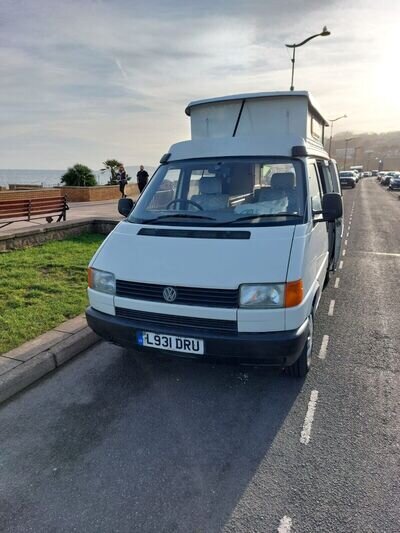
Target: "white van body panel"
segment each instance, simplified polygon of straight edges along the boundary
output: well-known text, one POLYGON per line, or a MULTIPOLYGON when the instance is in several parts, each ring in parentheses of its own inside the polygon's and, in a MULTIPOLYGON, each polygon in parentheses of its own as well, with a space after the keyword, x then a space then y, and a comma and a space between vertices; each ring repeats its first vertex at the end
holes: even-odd
POLYGON ((291 255, 288 270, 287 281, 294 281, 298 279, 303 279, 304 295, 303 302, 298 306, 286 309, 286 319, 285 326, 287 330, 294 329, 300 324, 310 315, 316 295, 317 295, 317 304, 319 300, 319 294, 323 285, 328 265, 328 244, 326 227, 326 223, 321 223, 313 224, 311 221, 309 224, 296 226, 291 255))
POLYGON ((190 159, 220 157, 234 157, 257 156, 270 153, 277 156, 290 157, 292 146, 304 145, 304 140, 300 137, 294 135, 286 136, 276 134, 275 136, 267 139, 258 136, 219 138, 212 139, 208 138, 202 138, 194 140, 182 141, 171 146, 169 150, 170 156, 169 161, 190 159))
POLYGON ((106 293, 96 291, 88 287, 88 296, 90 304, 93 308, 106 314, 115 315, 114 296, 106 293))
POLYGON ((286 281, 287 268, 295 226, 285 226, 246 228, 238 228, 238 230, 250 230, 251 239, 198 239, 175 237, 158 237, 137 235, 143 226, 127 222, 121 222, 113 231, 112 236, 102 248, 91 265, 97 269, 113 272, 116 278, 121 280, 177 286, 200 287, 224 289, 235 289, 244 283, 274 283, 286 281))
MULTIPOLYGON (((252 237, 247 240, 236 240, 173 238, 139 236, 138 232, 142 226, 122 221, 113 232, 113 236, 96 256, 90 265, 97 269, 113 272, 116 278, 121 280, 168 285, 225 289, 236 289, 243 283, 277 283, 286 281, 287 271, 295 226, 284 226, 249 228, 252 237)), ((223 309, 169 304, 115 297, 114 302, 115 306, 149 312, 204 318, 238 320, 238 331, 246 332, 285 331, 285 309, 250 310, 246 309, 223 309)), ((99 306, 94 297, 95 308, 104 312, 110 312, 111 307, 99 306)), ((114 307, 111 314, 115 314, 114 307)), ((92 294, 90 300, 92 305, 92 294)))
POLYGON ((238 319, 238 332, 264 332, 285 331, 285 309, 275 309, 253 310, 239 308, 237 313, 238 319))

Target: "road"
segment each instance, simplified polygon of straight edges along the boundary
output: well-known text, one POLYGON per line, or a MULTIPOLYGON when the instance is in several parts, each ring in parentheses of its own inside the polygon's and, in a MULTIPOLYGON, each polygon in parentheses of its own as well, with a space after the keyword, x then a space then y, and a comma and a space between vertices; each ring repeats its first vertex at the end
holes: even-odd
POLYGON ((399 291, 400 243, 398 195, 383 190, 374 179, 363 179, 354 190, 345 190, 346 225, 343 263, 323 295, 317 320, 313 367, 305 381, 297 381, 277 371, 179 361, 136 355, 102 342, 5 404, 0 411, 0 530, 6 532, 270 532, 400 532, 400 401, 400 296, 399 291))

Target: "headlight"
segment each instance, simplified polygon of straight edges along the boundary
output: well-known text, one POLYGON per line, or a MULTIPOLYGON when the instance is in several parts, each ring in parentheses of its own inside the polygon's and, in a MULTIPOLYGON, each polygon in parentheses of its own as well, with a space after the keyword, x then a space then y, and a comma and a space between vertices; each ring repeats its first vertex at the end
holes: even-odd
POLYGON ((91 289, 101 292, 109 294, 115 294, 116 283, 115 282, 115 277, 112 273, 92 268, 88 268, 88 284, 91 289))
POLYGON ((247 308, 256 308, 260 309, 269 308, 279 308, 284 307, 285 291, 285 284, 261 284, 257 285, 242 285, 240 288, 240 306, 247 308))

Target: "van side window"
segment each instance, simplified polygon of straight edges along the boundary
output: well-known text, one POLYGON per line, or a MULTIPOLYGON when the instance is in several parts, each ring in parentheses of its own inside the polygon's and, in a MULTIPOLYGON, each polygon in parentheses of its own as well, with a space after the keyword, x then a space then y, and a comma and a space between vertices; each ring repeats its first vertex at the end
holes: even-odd
POLYGON ((311 198, 312 206, 313 211, 319 211, 322 209, 321 190, 318 173, 315 164, 308 164, 309 184, 309 190, 311 198))
POLYGON ((317 164, 321 181, 322 189, 324 194, 334 192, 333 182, 331 173, 330 168, 329 166, 325 164, 325 161, 318 161, 317 164))
POLYGON ((333 192, 336 192, 341 193, 341 189, 338 170, 336 163, 332 160, 331 159, 329 166, 330 172, 332 179, 333 192))

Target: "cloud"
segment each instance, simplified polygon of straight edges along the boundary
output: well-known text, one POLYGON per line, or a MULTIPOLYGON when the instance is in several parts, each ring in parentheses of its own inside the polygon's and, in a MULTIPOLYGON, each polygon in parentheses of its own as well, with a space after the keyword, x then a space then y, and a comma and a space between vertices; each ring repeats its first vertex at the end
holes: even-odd
POLYGON ((3 0, 0 9, 0 106, 2 113, 0 132, 0 165, 9 167, 34 166, 33 161, 40 161, 41 166, 63 167, 80 160, 94 167, 99 166, 106 152, 125 161, 155 163, 172 142, 189 136, 189 125, 184 109, 188 101, 216 95, 265 90, 287 89, 290 81, 290 54, 283 44, 296 42, 328 25, 333 36, 316 39, 297 51, 295 87, 311 89, 328 115, 346 112, 352 120, 340 127, 374 130, 396 129, 400 118, 398 108, 394 109, 398 80, 395 67, 390 68, 398 42, 396 22, 400 6, 393 0, 383 0, 377 5, 370 0, 354 0, 351 5, 341 0, 325 3, 314 0, 267 0, 204 0, 200 2, 184 0, 115 0, 111 1, 89 0, 3 0), (383 76, 391 81, 384 89, 381 82, 383 76))

